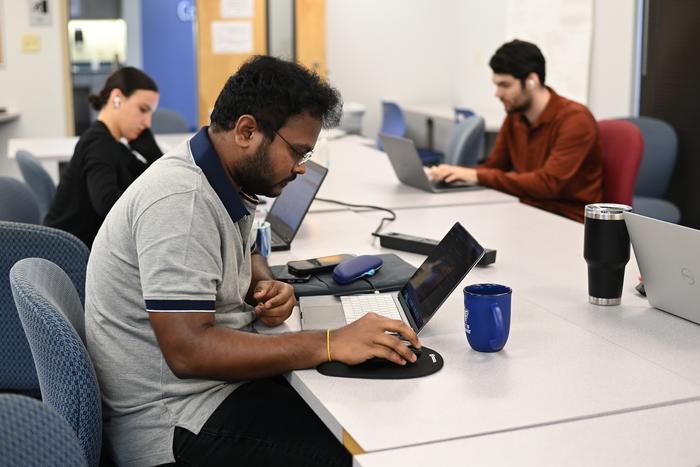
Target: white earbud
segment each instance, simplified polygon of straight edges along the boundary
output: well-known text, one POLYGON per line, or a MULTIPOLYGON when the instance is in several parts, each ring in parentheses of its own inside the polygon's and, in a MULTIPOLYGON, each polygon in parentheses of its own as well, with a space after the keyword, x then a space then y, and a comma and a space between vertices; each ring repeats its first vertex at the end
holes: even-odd
POLYGON ((121 101, 119 96, 115 96, 115 97, 113 100, 113 106, 115 109, 120 107, 121 101))

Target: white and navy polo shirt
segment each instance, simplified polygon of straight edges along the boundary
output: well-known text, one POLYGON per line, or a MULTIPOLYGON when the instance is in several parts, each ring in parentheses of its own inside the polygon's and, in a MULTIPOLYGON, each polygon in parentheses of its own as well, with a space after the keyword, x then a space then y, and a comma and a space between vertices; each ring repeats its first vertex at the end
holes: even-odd
POLYGON ((216 326, 249 331, 254 317, 253 307, 244 302, 251 281, 251 234, 256 198, 239 194, 231 184, 209 139, 206 126, 192 138, 158 160, 126 190, 107 216, 94 242, 88 266, 86 286, 86 332, 87 346, 95 366, 103 397, 106 435, 119 465, 152 465, 173 462, 172 447, 174 427, 179 425, 197 434, 214 409, 240 384, 178 378, 168 369, 149 321, 149 313, 170 312, 216 313, 216 326))

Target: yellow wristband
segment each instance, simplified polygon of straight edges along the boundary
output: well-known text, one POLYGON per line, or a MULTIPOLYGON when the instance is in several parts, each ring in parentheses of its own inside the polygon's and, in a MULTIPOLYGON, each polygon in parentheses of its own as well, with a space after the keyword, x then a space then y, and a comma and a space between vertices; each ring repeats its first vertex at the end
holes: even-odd
POLYGON ((330 337, 330 329, 327 329, 327 349, 328 361, 331 362, 332 360, 331 352, 330 337))

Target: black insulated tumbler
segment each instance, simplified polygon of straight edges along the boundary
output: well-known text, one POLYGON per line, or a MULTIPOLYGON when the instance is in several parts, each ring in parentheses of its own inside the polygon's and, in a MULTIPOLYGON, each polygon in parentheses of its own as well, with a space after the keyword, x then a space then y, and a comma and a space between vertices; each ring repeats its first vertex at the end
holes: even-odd
POLYGON ((589 302, 598 305, 619 305, 621 301, 625 267, 630 257, 630 239, 623 216, 623 212, 633 210, 630 206, 620 204, 601 203, 585 205, 584 231, 584 257, 588 266, 588 282, 589 302))

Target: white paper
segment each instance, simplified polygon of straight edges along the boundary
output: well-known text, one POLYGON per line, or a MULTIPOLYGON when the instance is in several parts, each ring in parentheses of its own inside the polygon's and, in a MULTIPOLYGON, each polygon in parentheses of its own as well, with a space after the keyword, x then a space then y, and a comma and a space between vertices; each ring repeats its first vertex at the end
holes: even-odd
POLYGON ((253 0, 220 0, 220 14, 221 18, 253 18, 253 0))
POLYGON ((593 0, 510 0, 508 4, 507 17, 507 40, 520 39, 535 43, 541 49, 546 61, 546 71, 545 84, 552 86, 557 93, 570 99, 586 104, 588 100, 589 71, 591 56, 593 0))
POLYGON ((30 26, 51 26, 51 15, 50 2, 47 0, 29 0, 30 20, 30 26))
POLYGON ((248 21, 214 21, 211 23, 212 31, 212 52, 215 54, 248 54, 253 52, 253 33, 252 22, 248 21))

